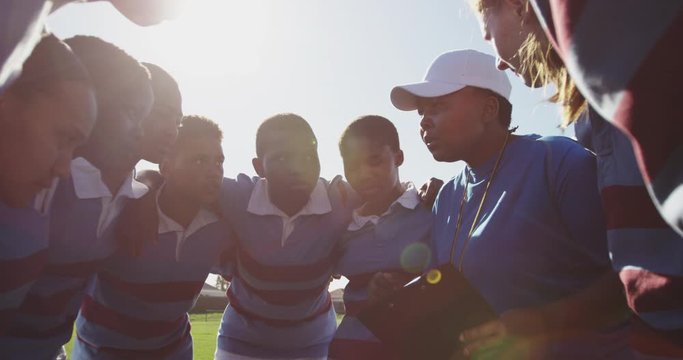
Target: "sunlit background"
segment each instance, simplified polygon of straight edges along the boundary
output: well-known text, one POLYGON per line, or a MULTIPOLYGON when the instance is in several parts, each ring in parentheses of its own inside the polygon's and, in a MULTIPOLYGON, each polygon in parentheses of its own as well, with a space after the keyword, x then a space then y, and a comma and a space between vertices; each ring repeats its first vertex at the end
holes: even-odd
MULTIPOLYGON (((394 110, 389 100, 389 92, 394 85, 421 80, 428 66, 437 55, 451 49, 472 48, 493 54, 489 45, 483 41, 476 20, 463 0, 192 0, 178 18, 153 27, 141 28, 129 22, 106 2, 67 5, 51 16, 48 27, 62 39, 81 33, 98 36, 122 48, 139 60, 157 64, 171 73, 180 85, 185 113, 207 116, 220 124, 224 133, 225 175, 231 177, 241 172, 252 174, 251 160, 255 153, 254 140, 256 129, 263 119, 279 112, 296 112, 309 121, 317 135, 323 176, 329 178, 343 171, 337 147, 338 138, 345 126, 356 117, 366 114, 378 114, 391 119, 398 129, 406 160, 401 169, 402 180, 420 184, 430 177, 451 178, 462 168, 463 163, 443 164, 433 160, 418 136, 418 115, 394 110)), ((513 124, 519 126, 518 133, 561 134, 557 107, 546 102, 550 90, 531 91, 510 74, 512 84, 513 124)), ((331 288, 342 286, 345 282, 335 281, 331 288)), ((151 168, 152 164, 144 163, 138 167, 151 168)), ((572 129, 564 135, 574 135, 572 129)))

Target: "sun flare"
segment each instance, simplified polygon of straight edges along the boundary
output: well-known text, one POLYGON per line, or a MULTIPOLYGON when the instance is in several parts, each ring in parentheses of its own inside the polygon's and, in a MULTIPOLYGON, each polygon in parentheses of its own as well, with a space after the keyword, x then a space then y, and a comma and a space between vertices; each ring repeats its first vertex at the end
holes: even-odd
POLYGON ((270 15, 268 5, 262 1, 244 0, 203 0, 188 2, 177 19, 165 22, 155 27, 153 36, 158 39, 154 51, 168 61, 168 67, 177 75, 190 74, 197 76, 214 77, 224 75, 244 75, 252 73, 258 69, 265 46, 270 15))

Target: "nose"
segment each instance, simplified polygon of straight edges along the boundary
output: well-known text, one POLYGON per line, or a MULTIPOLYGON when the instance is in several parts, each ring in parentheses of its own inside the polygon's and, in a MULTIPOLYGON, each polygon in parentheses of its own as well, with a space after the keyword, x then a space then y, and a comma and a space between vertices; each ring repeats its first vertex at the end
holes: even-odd
POLYGON ((432 128, 433 127, 433 123, 431 119, 431 117, 426 114, 424 114, 420 122, 420 131, 422 132, 432 128))
POLYGON ((168 126, 162 129, 158 129, 158 134, 145 134, 146 137, 156 137, 156 141, 160 142, 159 145, 161 147, 169 147, 173 145, 177 139, 178 133, 177 127, 168 126))
POLYGON ((220 162, 216 162, 214 166, 212 166, 209 172, 209 174, 213 179, 213 177, 222 178, 223 176, 223 164, 220 162))
POLYGON ((145 140, 144 138, 145 132, 143 128, 140 123, 132 123, 129 128, 127 132, 128 133, 128 137, 127 141, 130 146, 140 152, 142 145, 145 140))
POLYGON ((369 170, 367 166, 361 166, 357 172, 357 177, 360 182, 363 183, 370 181, 373 177, 370 170, 369 170))
POLYGON ((178 126, 179 126, 176 121, 171 121, 168 119, 164 119, 164 121, 158 121, 156 125, 157 131, 165 136, 173 137, 174 139, 177 135, 178 131, 178 126))
POLYGON ((483 39, 487 42, 490 42, 492 38, 489 32, 484 28, 482 28, 483 39))
POLYGON ((297 156, 291 159, 288 163, 289 176, 292 178, 301 180, 308 179, 316 170, 317 165, 316 160, 311 158, 312 157, 301 155, 303 156, 297 156))
POLYGON ((292 161, 289 165, 289 172, 292 177, 299 178, 304 178, 306 174, 308 171, 308 166, 302 161, 292 161))
POLYGON ((174 143, 178 135, 178 127, 173 124, 173 126, 169 126, 166 130, 166 134, 174 143))

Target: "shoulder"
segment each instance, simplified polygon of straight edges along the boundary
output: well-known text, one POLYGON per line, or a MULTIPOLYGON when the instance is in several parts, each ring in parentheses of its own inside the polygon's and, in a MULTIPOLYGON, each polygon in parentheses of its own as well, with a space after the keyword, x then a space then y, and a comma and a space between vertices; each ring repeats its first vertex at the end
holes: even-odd
POLYGON ((345 207, 354 208, 360 205, 360 200, 355 192, 348 182, 346 182, 340 174, 329 180, 322 178, 319 181, 325 185, 329 197, 332 203, 338 203, 345 207))
POLYGON ((562 166, 570 166, 573 164, 595 164, 595 157, 593 153, 576 141, 568 137, 562 136, 545 136, 535 139, 538 146, 543 145, 546 160, 551 167, 562 166))
POLYGON ((248 175, 240 173, 234 178, 224 178, 221 187, 220 201, 223 211, 246 209, 247 204, 256 185, 260 179, 259 177, 251 177, 248 175))
POLYGON ((543 136, 538 138, 535 140, 542 143, 552 151, 574 153, 578 155, 585 155, 590 156, 591 152, 587 149, 581 144, 575 140, 571 138, 564 136, 543 136))
POLYGON ((222 185, 222 190, 232 193, 233 192, 242 193, 246 192, 250 193, 256 185, 262 178, 256 177, 252 177, 246 174, 240 173, 234 178, 230 178, 224 177, 222 185))
POLYGON ((451 203, 451 199, 456 191, 458 187, 461 182, 462 173, 448 180, 440 189, 434 204, 433 209, 434 212, 439 212, 439 209, 451 203))
POLYGON ((594 154, 573 139, 562 136, 539 137, 538 142, 545 145, 544 165, 547 181, 558 189, 564 188, 564 186, 589 186, 587 189, 597 188, 598 177, 597 170, 597 160, 594 154))
POLYGON ((263 179, 257 176, 251 176, 243 173, 239 173, 234 180, 239 186, 253 187, 254 185, 263 180, 263 179))
POLYGON ((447 181, 440 189, 438 197, 447 196, 455 191, 459 185, 461 181, 462 174, 458 174, 447 181))
POLYGON ((345 181, 341 175, 336 175, 330 180, 328 180, 322 177, 320 177, 318 181, 323 183, 329 191, 332 189, 336 186, 337 188, 341 186, 345 186, 343 187, 349 186, 350 188, 349 184, 345 181))

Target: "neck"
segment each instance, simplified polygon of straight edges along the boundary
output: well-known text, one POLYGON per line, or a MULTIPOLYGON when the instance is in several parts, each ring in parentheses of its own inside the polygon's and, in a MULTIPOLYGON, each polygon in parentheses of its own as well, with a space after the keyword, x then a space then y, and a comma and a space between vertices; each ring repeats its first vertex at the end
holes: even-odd
POLYGON ((508 130, 499 126, 495 125, 495 127, 489 130, 484 136, 473 153, 466 159, 464 159, 468 166, 472 168, 475 168, 483 164, 500 153, 503 146, 509 133, 508 130))
POLYGON ((116 195, 125 180, 135 168, 135 163, 129 164, 117 164, 101 156, 99 156, 97 152, 91 151, 86 151, 89 149, 84 149, 84 151, 76 155, 86 159, 100 171, 103 183, 107 186, 112 195, 116 195))
POLYGON ((167 183, 161 190, 159 197, 159 206, 162 212, 185 228, 189 227, 191 222, 195 218, 201 207, 199 203, 181 195, 182 193, 175 188, 172 183, 167 183))
POLYGON ((290 217, 295 215, 300 212, 310 199, 310 195, 308 198, 300 200, 288 199, 281 199, 276 196, 271 196, 271 200, 274 205, 288 216, 290 217))
POLYGON ((358 209, 358 214, 362 216, 366 216, 375 215, 379 216, 385 213, 391 204, 403 194, 404 190, 398 178, 396 182, 390 190, 380 196, 365 203, 358 209))

